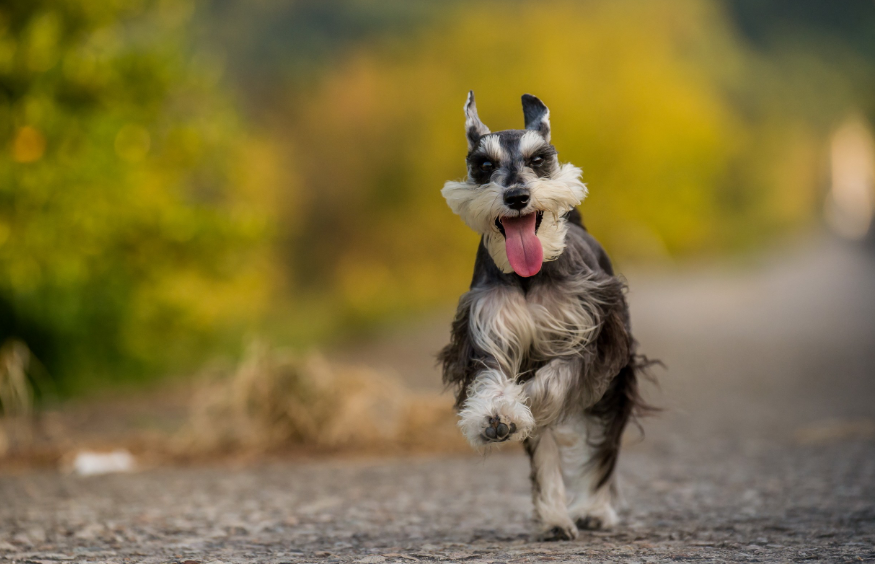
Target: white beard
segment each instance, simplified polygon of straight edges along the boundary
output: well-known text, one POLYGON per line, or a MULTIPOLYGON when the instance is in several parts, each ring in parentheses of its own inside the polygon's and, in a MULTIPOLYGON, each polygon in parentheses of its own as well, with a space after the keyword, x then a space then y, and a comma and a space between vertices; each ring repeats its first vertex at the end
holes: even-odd
MULTIPOLYGON (((536 235, 542 246, 545 262, 557 259, 564 250, 567 225, 563 215, 582 202, 587 194, 586 186, 580 179, 581 169, 570 164, 562 164, 555 177, 544 179, 533 177, 527 178, 525 186, 531 191, 531 209, 543 212, 543 218, 536 235)), ((513 269, 507 257, 504 237, 495 225, 495 219, 508 214, 508 210, 503 206, 503 187, 493 183, 482 185, 467 180, 446 182, 441 192, 453 212, 460 216, 467 225, 484 237, 484 243, 495 264, 505 273, 512 273, 513 269)))

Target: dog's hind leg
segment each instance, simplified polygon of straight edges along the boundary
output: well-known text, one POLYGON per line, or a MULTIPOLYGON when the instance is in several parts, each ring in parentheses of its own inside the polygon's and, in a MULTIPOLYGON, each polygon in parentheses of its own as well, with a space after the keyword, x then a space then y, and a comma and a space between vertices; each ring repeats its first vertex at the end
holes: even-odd
POLYGON ((606 477, 599 451, 604 438, 604 428, 598 419, 587 417, 582 413, 568 417, 554 431, 559 452, 563 478, 568 498, 568 512, 578 528, 582 530, 606 529, 617 525, 618 517, 615 508, 617 493, 613 470, 609 471, 606 477))
POLYGON ((535 436, 528 438, 524 441, 524 446, 530 458, 531 465, 532 494, 534 506, 534 518, 537 524, 537 535, 540 540, 552 541, 557 540, 571 540, 577 537, 578 531, 568 512, 565 488, 560 459, 560 453, 552 429, 543 429, 535 436))

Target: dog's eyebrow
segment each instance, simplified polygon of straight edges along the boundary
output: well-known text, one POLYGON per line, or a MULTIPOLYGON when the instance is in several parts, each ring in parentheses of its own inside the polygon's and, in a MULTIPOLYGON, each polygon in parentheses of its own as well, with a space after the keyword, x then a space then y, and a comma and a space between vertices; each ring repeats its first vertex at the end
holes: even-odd
POLYGON ((534 131, 528 131, 521 136, 519 143, 519 150, 524 159, 531 156, 541 149, 548 145, 547 143, 540 134, 534 131))
POLYGON ((488 155, 492 159, 497 162, 501 162, 505 156, 498 137, 493 135, 488 135, 481 138, 479 149, 488 155))

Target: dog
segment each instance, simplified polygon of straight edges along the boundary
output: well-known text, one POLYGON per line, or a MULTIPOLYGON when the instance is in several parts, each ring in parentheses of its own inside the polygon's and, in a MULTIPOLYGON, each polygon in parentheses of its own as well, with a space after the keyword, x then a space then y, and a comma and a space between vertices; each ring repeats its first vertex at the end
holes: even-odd
POLYGON ((584 529, 609 528, 617 524, 615 472, 621 437, 629 420, 649 409, 639 395, 638 378, 651 362, 636 353, 623 282, 615 276, 610 259, 599 243, 588 233, 576 208, 588 194, 579 168, 560 161, 551 140, 549 109, 537 97, 526 94, 521 98, 526 129, 491 132, 479 119, 472 90, 464 106, 467 143, 467 179, 446 182, 441 192, 452 211, 481 236, 470 290, 461 297, 452 327, 450 343, 438 355, 445 385, 455 390, 460 429, 471 445, 482 451, 503 442, 522 441, 530 460, 536 534, 540 540, 572 540, 584 529))

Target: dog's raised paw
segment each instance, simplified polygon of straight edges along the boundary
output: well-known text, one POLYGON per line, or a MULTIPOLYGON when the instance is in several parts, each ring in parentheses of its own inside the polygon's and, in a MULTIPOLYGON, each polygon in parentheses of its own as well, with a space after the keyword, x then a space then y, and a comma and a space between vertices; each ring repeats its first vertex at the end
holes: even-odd
POLYGON ((569 541, 576 538, 577 534, 572 527, 553 526, 540 534, 538 538, 539 540, 547 542, 562 541, 569 541))
POLYGON ((522 401, 521 386, 514 382, 507 381, 503 374, 495 370, 490 370, 481 374, 477 383, 469 388, 468 396, 459 414, 460 419, 458 425, 471 445, 479 450, 491 446, 510 440, 520 440, 528 435, 534 427, 535 423, 530 410, 522 401))
POLYGON ((488 425, 481 434, 482 438, 485 442, 502 442, 507 440, 517 431, 517 427, 515 423, 507 423, 502 421, 501 417, 497 416, 488 417, 488 425))

